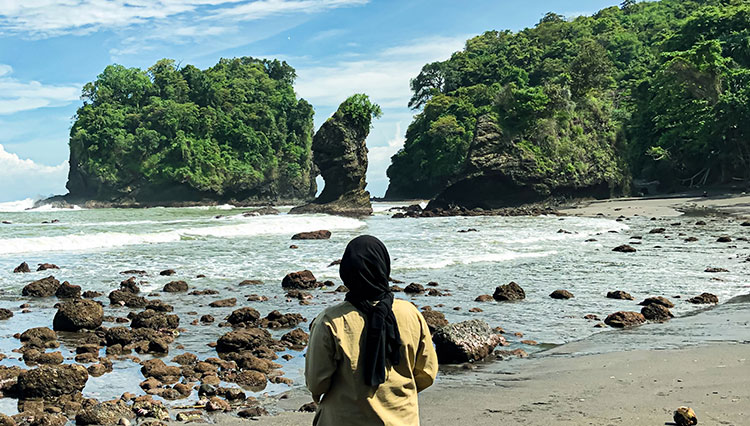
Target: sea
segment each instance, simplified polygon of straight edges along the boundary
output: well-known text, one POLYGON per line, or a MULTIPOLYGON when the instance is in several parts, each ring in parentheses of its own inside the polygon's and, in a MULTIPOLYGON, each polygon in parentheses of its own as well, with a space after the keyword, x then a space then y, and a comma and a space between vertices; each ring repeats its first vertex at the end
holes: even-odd
MULTIPOLYGON (((592 352, 637 349, 662 349, 726 340, 749 340, 747 329, 718 333, 723 323, 699 320, 723 309, 747 309, 749 281, 750 229, 731 217, 698 217, 656 218, 633 216, 620 218, 547 216, 529 217, 449 217, 393 219, 393 209, 405 203, 374 203, 374 215, 360 219, 321 215, 288 215, 291 206, 279 207, 280 215, 243 216, 252 209, 229 206, 129 209, 33 208, 34 200, 0 204, 0 251, 0 306, 14 311, 14 317, 0 322, 0 351, 7 356, 0 364, 24 366, 15 334, 32 327, 51 326, 57 299, 31 299, 20 296, 24 284, 50 275, 89 290, 101 292, 106 315, 126 317, 130 309, 110 305, 106 295, 128 277, 120 272, 133 269, 148 271, 139 279, 142 291, 175 306, 182 330, 164 358, 165 363, 186 350, 204 359, 218 355, 209 345, 231 329, 217 324, 235 309, 250 305, 264 316, 272 310, 302 314, 308 321, 300 325, 304 330, 322 309, 343 300, 343 294, 332 291, 341 283, 334 261, 340 258, 349 240, 364 233, 376 236, 386 244, 392 259, 392 277, 404 284, 436 282, 444 296, 396 294, 420 307, 428 306, 445 314, 450 323, 477 318, 505 330, 510 349, 522 348, 534 358, 562 353, 553 349, 590 341, 579 350, 562 351, 567 357, 592 352), (632 332, 594 327, 598 322, 583 318, 590 313, 602 319, 616 311, 640 311, 639 301, 651 296, 665 296, 674 302, 674 319, 667 324, 648 324, 632 332), (287 273, 309 269, 319 281, 332 280, 335 286, 314 290, 309 305, 286 297, 280 283, 287 273), (513 280, 526 291, 526 300, 517 303, 475 302, 475 298, 513 280), (216 289, 219 294, 206 297, 160 292, 164 284, 184 279, 192 290, 216 289), (15 275, 12 269, 26 261, 34 271, 38 263, 54 263, 61 269, 15 275), (329 240, 291 240, 294 233, 327 229, 333 234, 329 240), (688 299, 705 292, 717 295, 721 303, 717 306, 689 304, 688 299), (231 297, 239 299, 234 308, 209 308, 210 301, 231 297), (623 289, 635 297, 634 301, 607 299, 606 292, 623 289), (548 295, 557 288, 571 291, 575 298, 557 301, 548 295), (218 321, 210 325, 190 324, 204 314, 212 314, 218 321), (689 339, 682 338, 688 330, 695 330, 697 323, 711 325, 689 339), (636 253, 618 253, 611 249, 625 243, 637 249, 636 253), (246 302, 248 294, 266 295, 267 301, 246 302), (240 281, 261 279, 262 285, 239 287, 240 281), (172 277, 158 275, 165 268, 177 271, 172 277), (707 273, 706 268, 722 268, 729 272, 707 273), (731 236, 731 243, 716 242, 723 235, 731 236), (725 304, 729 301, 744 301, 742 305, 725 304), (30 303, 27 314, 19 306, 30 303)), ((143 393, 137 385, 144 379, 136 362, 115 360, 113 372, 89 380, 83 395, 103 400, 119 397, 124 392, 143 393)), ((247 394, 266 399, 303 386, 304 351, 288 350, 289 360, 278 358, 285 376, 295 381, 292 385, 269 383, 264 390, 247 394)), ((446 369, 437 380, 472 381, 471 370, 446 369)), ((60 332, 61 350, 67 362, 73 362, 77 342, 60 332)), ((0 412, 15 414, 15 400, 0 398, 0 412)), ((505 361, 487 361, 483 368, 502 369, 505 361)), ((271 330, 276 338, 290 330, 271 330)), ((524 360, 517 360, 514 367, 522 369, 524 360)), ((166 404, 185 405, 185 399, 166 404)))

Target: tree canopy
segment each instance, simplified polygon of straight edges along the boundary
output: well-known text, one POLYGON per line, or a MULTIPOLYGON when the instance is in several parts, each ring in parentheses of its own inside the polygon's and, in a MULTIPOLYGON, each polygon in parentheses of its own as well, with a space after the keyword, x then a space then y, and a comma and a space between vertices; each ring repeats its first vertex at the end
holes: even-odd
POLYGON ((516 33, 508 31, 490 31, 468 40, 464 49, 445 61, 427 64, 411 82, 413 96, 408 104, 419 112, 407 130, 404 148, 394 156, 387 173, 391 180, 390 197, 430 197, 463 172, 479 115, 491 115, 499 125, 506 140, 525 151, 523 161, 533 161, 538 169, 551 179, 573 184, 597 177, 615 185, 626 185, 631 177, 661 181, 666 187, 696 183, 719 183, 750 175, 750 4, 745 0, 663 0, 656 2, 626 1, 592 15, 568 19, 553 13, 546 14, 536 26, 516 33))

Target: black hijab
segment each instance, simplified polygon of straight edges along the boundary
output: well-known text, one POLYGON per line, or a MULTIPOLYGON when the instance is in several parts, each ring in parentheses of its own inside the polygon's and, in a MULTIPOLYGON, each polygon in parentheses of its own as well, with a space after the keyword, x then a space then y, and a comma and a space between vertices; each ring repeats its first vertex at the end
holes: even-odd
POLYGON ((366 385, 377 386, 385 381, 386 360, 392 365, 399 364, 401 340, 395 317, 392 311, 394 297, 388 285, 390 273, 390 259, 387 249, 381 241, 373 236, 365 235, 352 239, 347 246, 341 261, 339 274, 349 291, 345 298, 366 316, 366 336, 363 365, 366 385))

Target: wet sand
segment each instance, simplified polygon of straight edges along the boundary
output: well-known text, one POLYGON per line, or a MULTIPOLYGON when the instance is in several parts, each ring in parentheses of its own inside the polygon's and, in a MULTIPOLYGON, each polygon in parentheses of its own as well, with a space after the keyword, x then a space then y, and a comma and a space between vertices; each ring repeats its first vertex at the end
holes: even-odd
POLYGON ((597 215, 611 218, 621 216, 630 217, 635 215, 649 217, 676 217, 688 213, 710 213, 742 217, 750 215, 750 195, 744 194, 718 194, 705 197, 700 193, 686 193, 665 197, 618 198, 614 199, 582 202, 570 207, 558 210, 564 215, 593 217, 597 215))

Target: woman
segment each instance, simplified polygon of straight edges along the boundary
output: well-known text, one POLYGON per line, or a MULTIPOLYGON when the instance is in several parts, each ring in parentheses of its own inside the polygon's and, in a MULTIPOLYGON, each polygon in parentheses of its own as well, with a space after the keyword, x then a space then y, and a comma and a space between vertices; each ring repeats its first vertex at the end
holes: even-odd
POLYGON ((305 375, 308 388, 319 405, 313 424, 323 426, 376 425, 419 425, 419 417, 417 393, 430 386, 436 376, 438 364, 428 327, 422 315, 410 302, 394 299, 388 284, 390 273, 390 257, 384 244, 375 237, 364 235, 349 242, 341 261, 339 274, 349 291, 344 302, 326 309, 313 321, 306 357, 305 375))

